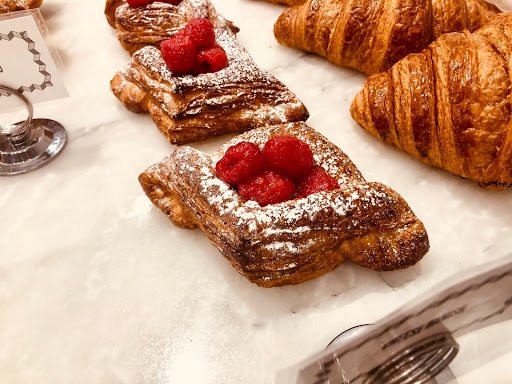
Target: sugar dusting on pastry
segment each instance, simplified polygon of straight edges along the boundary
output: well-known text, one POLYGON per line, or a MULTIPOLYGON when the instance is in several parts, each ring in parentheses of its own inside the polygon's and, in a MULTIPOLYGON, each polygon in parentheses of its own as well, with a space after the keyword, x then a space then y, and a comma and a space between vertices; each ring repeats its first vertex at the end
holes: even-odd
MULTIPOLYGON (((267 124, 274 124, 305 119, 309 114, 299 99, 283 84, 268 72, 257 67, 247 50, 238 42, 229 28, 216 28, 217 43, 223 47, 228 57, 228 66, 218 72, 202 74, 196 76, 190 75, 176 76, 166 65, 159 50, 152 46, 147 46, 136 52, 127 66, 118 72, 117 76, 135 84, 142 90, 148 93, 154 101, 154 107, 160 110, 172 119, 174 124, 187 124, 187 119, 196 119, 195 127, 199 125, 208 128, 216 124, 221 116, 226 116, 227 123, 239 130, 245 130, 250 127, 267 124)), ((130 93, 123 93, 121 88, 114 92, 124 102, 129 104, 134 101, 129 99, 130 93)), ((161 131, 170 135, 170 127, 161 125, 161 131)), ((175 127, 176 131, 186 129, 175 127)))
MULTIPOLYGON (((296 136, 308 142, 315 154, 316 163, 338 180, 343 190, 320 192, 301 199, 294 200, 292 205, 288 202, 261 207, 255 201, 245 201, 226 183, 217 178, 214 171, 214 162, 211 157, 190 147, 181 147, 176 150, 173 165, 179 174, 195 174, 199 178, 202 189, 198 192, 211 206, 216 207, 219 218, 228 221, 228 217, 234 217, 236 226, 245 231, 244 237, 252 240, 254 244, 263 243, 267 250, 285 250, 291 254, 302 253, 314 244, 311 240, 306 238, 302 241, 284 242, 272 239, 284 234, 301 237, 310 232, 327 229, 323 224, 312 225, 308 223, 320 221, 319 218, 327 212, 331 212, 338 217, 338 221, 346 217, 356 210, 389 204, 390 195, 375 189, 371 184, 361 183, 362 178, 358 173, 350 178, 339 164, 340 159, 325 149, 325 142, 307 139, 307 133, 312 131, 303 124, 294 124, 296 136)), ((273 133, 273 128, 253 130, 233 139, 219 150, 214 158, 220 158, 227 148, 241 141, 250 141, 262 146, 273 133)), ((355 226, 360 223, 355 219, 348 225, 355 226)), ((352 228, 342 228, 348 230, 352 228)))
POLYGON ((278 81, 273 76, 257 67, 247 51, 236 39, 235 35, 228 29, 215 29, 216 37, 216 42, 223 47, 226 52, 228 59, 228 67, 217 72, 213 73, 202 74, 197 76, 190 75, 176 76, 169 70, 164 61, 159 50, 152 46, 147 46, 136 52, 133 56, 133 60, 158 76, 158 81, 165 81, 169 83, 171 87, 171 92, 177 93, 181 93, 189 89, 198 89, 205 90, 250 83, 254 87, 260 85, 269 85, 278 81))
POLYGON ((189 220, 202 228, 212 242, 240 273, 256 284, 266 287, 296 284, 328 272, 346 259, 373 269, 390 270, 405 268, 414 264, 429 250, 428 237, 424 227, 400 196, 383 184, 366 182, 350 159, 337 147, 304 123, 289 123, 276 126, 262 127, 245 133, 229 141, 212 157, 190 147, 178 147, 173 154, 144 172, 140 179, 144 189, 153 202, 168 215, 171 220, 181 226, 183 219, 189 220), (306 197, 260 207, 256 202, 243 200, 236 191, 215 175, 215 163, 229 147, 240 141, 249 141, 261 146, 270 136, 293 135, 299 137, 315 151, 316 165, 324 167, 341 184, 339 189, 314 193, 306 197), (177 204, 187 207, 188 212, 166 210, 162 203, 168 195, 174 200, 168 203, 171 208, 177 204), (162 188, 158 194, 153 193, 155 184, 162 188))
POLYGON ((299 99, 283 84, 268 72, 258 67, 247 51, 236 39, 235 33, 239 29, 219 14, 209 0, 184 0, 178 5, 157 2, 140 8, 131 8, 124 1, 116 10, 115 24, 122 46, 134 55, 129 64, 117 73, 111 83, 111 90, 128 109, 136 113, 149 112, 161 132, 174 144, 184 144, 231 132, 243 132, 258 126, 278 124, 293 121, 305 121, 310 115, 299 99), (214 73, 176 76, 166 65, 158 48, 161 41, 173 36, 193 18, 208 18, 214 26, 217 43, 225 50, 229 66, 214 73))
MULTIPOLYGON (((335 177, 340 185, 347 183, 352 179, 364 180, 361 174, 346 155, 338 149, 339 156, 330 156, 330 152, 335 146, 329 145, 324 141, 309 141, 308 136, 311 129, 304 124, 293 124, 293 131, 295 136, 303 141, 307 142, 312 151, 315 164, 322 166, 327 173, 335 177), (340 172, 339 169, 344 169, 346 172, 340 172)), ((275 129, 258 129, 233 138, 230 142, 221 147, 218 152, 211 157, 216 161, 222 157, 226 150, 231 146, 243 141, 250 141, 260 146, 261 149, 274 133, 275 129)))

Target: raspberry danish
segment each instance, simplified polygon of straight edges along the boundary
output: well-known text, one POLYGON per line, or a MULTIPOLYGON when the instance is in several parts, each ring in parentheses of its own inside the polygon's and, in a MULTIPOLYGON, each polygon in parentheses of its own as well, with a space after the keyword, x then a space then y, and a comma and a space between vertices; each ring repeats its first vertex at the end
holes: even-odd
POLYGON ((342 151, 302 121, 255 129, 233 139, 224 145, 213 158, 190 147, 178 147, 173 154, 147 169, 138 177, 143 189, 152 202, 176 225, 183 228, 201 227, 212 243, 237 270, 250 281, 262 287, 273 287, 300 283, 320 276, 335 268, 346 259, 368 268, 385 271, 405 268, 413 265, 425 255, 429 248, 428 237, 424 227, 401 196, 385 185, 366 182, 356 167, 342 151), (246 144, 229 154, 230 149, 244 142, 251 143, 263 150, 267 141, 280 136, 290 136, 298 138, 312 150, 313 166, 308 175, 296 183, 304 183, 303 198, 297 191, 291 179, 274 171, 262 170, 255 150, 246 144), (248 197, 242 187, 248 181, 243 181, 236 187, 222 180, 216 166, 227 154, 230 167, 220 167, 230 175, 235 165, 242 161, 243 176, 236 180, 245 180, 254 172, 259 180, 251 186, 248 197), (251 152, 243 157, 243 149, 251 152), (277 195, 279 202, 271 201, 277 195))

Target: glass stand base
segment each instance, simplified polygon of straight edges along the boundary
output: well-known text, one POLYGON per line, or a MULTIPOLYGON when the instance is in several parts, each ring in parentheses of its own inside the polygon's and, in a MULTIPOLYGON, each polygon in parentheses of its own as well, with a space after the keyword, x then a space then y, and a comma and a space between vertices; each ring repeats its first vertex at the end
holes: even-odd
POLYGON ((0 135, 0 176, 13 176, 29 172, 42 167, 54 159, 57 155, 61 153, 67 142, 67 134, 63 126, 59 123, 53 120, 47 119, 32 119, 29 128, 22 135, 18 136, 0 135))

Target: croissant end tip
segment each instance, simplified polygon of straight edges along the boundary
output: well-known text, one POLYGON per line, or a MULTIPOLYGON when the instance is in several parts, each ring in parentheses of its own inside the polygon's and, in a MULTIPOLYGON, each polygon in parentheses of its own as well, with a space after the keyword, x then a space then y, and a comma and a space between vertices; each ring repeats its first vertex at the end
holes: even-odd
POLYGON ((361 89, 363 90, 359 91, 353 100, 351 104, 350 111, 352 117, 360 126, 364 128, 364 104, 365 106, 364 97, 364 89, 361 89))

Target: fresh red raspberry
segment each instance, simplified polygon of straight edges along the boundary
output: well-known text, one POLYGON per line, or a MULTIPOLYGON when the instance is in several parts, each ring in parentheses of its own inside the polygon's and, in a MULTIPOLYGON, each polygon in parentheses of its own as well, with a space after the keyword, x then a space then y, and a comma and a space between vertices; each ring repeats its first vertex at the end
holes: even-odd
POLYGON ((336 189, 340 188, 338 183, 335 178, 331 176, 321 167, 314 167, 309 175, 308 175, 298 183, 298 197, 306 197, 311 194, 323 191, 327 191, 336 189))
POLYGON ((189 37, 186 34, 184 29, 179 30, 173 37, 173 38, 179 39, 180 38, 189 37))
POLYGON ((275 204, 289 200, 295 197, 297 190, 294 182, 285 176, 272 171, 267 171, 243 183, 239 184, 238 189, 240 196, 246 200, 255 200, 261 207, 271 204, 275 204))
POLYGON ((174 5, 178 5, 183 0, 156 0, 158 1, 174 5))
POLYGON ((267 141, 264 147, 263 154, 267 168, 276 172, 281 173, 293 180, 297 181, 304 177, 311 172, 313 160, 313 155, 311 150, 308 145, 296 137, 288 136, 277 136, 267 141))
POLYGON ((243 141, 233 146, 232 146, 226 151, 224 156, 217 162, 216 167, 217 176, 222 180, 232 185, 237 185, 259 174, 264 169, 264 162, 262 153, 259 147, 255 144, 250 142, 243 141))
POLYGON ((199 49, 198 51, 197 62, 194 70, 195 74, 216 72, 228 66, 228 61, 226 53, 224 49, 220 45, 215 44, 214 46, 206 48, 199 49))
POLYGON ((212 46, 215 42, 215 35, 214 28, 212 24, 208 19, 197 18, 192 20, 185 26, 184 30, 184 34, 189 37, 192 41, 197 47, 201 47, 212 46))
POLYGON ((162 56, 167 65, 172 72, 179 75, 188 74, 192 72, 196 64, 197 56, 197 51, 195 46, 189 38, 187 37, 178 39, 174 38, 165 40, 161 44, 161 48, 162 56))
POLYGON ((155 0, 127 0, 127 3, 132 7, 138 7, 146 5, 154 1, 155 0))

